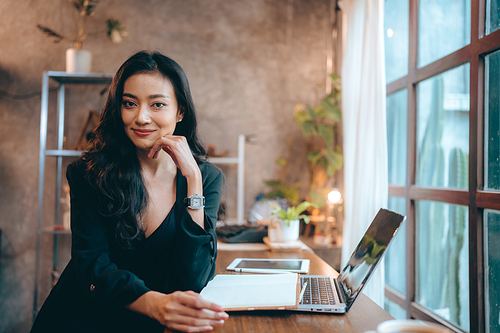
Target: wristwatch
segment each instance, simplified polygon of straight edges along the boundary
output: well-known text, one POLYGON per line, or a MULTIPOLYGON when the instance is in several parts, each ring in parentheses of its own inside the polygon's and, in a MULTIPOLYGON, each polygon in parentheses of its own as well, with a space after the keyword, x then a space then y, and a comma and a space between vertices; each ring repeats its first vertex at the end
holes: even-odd
POLYGON ((201 195, 197 194, 195 194, 185 198, 183 202, 185 207, 189 208, 190 209, 201 209, 205 207, 205 197, 201 195))

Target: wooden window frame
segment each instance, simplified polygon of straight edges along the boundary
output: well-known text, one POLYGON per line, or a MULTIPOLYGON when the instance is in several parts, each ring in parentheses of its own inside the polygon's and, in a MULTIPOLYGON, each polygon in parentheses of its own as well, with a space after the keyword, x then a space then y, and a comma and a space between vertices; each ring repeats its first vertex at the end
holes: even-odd
POLYGON ((407 215, 406 242, 406 277, 406 296, 386 285, 385 297, 405 309, 409 318, 438 322, 457 332, 463 332, 460 328, 444 320, 415 302, 415 200, 429 200, 467 206, 469 214, 469 297, 470 332, 485 332, 485 298, 483 245, 483 209, 500 209, 500 192, 484 190, 483 170, 484 166, 483 138, 484 96, 484 62, 485 56, 500 49, 500 29, 485 36, 486 0, 471 0, 471 37, 470 44, 421 68, 417 67, 418 43, 418 0, 409 0, 409 53, 408 74, 400 79, 387 83, 387 96, 404 89, 408 91, 407 114, 407 173, 405 186, 389 186, 389 196, 405 198, 407 215), (469 146, 469 189, 460 190, 415 186, 416 152, 417 86, 420 82, 462 65, 469 62, 470 73, 469 146))

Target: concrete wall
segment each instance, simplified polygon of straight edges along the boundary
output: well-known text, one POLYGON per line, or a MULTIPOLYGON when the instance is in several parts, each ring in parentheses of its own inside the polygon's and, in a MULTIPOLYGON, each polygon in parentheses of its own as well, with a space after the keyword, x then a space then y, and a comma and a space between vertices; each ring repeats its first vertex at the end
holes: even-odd
MULTIPOLYGON (((280 157, 296 160, 288 181, 307 181, 307 168, 305 160, 305 144, 299 128, 293 121, 292 110, 297 102, 317 103, 324 94, 324 88, 316 85, 326 80, 326 32, 328 24, 328 0, 103 0, 88 24, 88 32, 103 31, 106 18, 118 18, 128 27, 130 34, 122 44, 116 45, 107 40, 104 32, 89 37, 83 47, 93 52, 93 71, 114 73, 123 61, 136 51, 144 49, 158 50, 178 61, 187 73, 199 115, 200 130, 207 144, 214 144, 218 152, 228 150, 230 156, 237 156, 237 134, 253 135, 254 139, 246 145, 245 208, 250 208, 258 194, 266 190, 262 180, 276 178, 280 170, 274 162, 280 157)), ((42 74, 45 70, 65 70, 65 44, 54 44, 35 27, 38 23, 63 33, 71 30, 71 9, 67 0, 40 1, 32 0, 1 0, 0 7, 0 227, 3 231, 0 268, 0 332, 27 332, 31 324, 33 301, 38 188, 40 95, 20 96, 40 91, 42 74)), ((104 97, 100 97, 98 88, 68 87, 66 105, 67 140, 73 141, 88 110, 102 108, 104 97)), ((51 236, 43 236, 42 302, 49 290, 50 261, 52 256, 51 236)), ((236 167, 224 167, 228 183, 227 203, 229 217, 236 217, 235 200, 236 167)), ((54 203, 54 161, 48 159, 45 181, 47 185, 46 201, 49 205, 54 203)), ((68 259, 70 237, 62 236, 61 251, 62 264, 68 259)), ((49 131, 49 146, 54 147, 54 120, 52 116, 49 131)), ((50 92, 50 107, 55 110, 56 93, 50 92)), ((49 224, 53 209, 47 208, 44 223, 49 224)))

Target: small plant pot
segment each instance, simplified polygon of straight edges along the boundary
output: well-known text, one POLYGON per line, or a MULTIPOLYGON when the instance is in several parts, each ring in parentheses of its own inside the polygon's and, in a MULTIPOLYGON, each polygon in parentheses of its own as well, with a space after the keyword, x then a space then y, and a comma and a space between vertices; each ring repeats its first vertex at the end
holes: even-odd
POLYGON ((83 49, 78 50, 74 48, 69 48, 66 52, 66 73, 72 73, 77 72, 90 73, 91 71, 92 53, 87 50, 81 50, 83 49))
POLYGON ((298 220, 291 220, 288 226, 286 221, 279 220, 277 224, 277 228, 275 236, 271 238, 271 241, 280 242, 291 242, 298 239, 299 235, 300 221, 298 220))

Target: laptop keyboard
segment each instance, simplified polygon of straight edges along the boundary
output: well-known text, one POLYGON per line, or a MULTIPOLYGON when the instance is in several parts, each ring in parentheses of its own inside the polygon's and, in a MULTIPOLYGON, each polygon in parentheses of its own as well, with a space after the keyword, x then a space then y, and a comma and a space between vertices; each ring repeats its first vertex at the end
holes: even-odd
POLYGON ((330 278, 326 277, 321 277, 301 276, 301 287, 307 282, 307 286, 302 298, 301 302, 298 304, 309 304, 330 305, 334 305, 335 301, 334 297, 331 283, 330 278))

